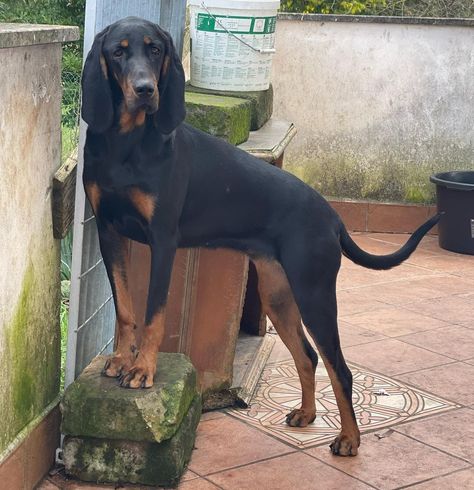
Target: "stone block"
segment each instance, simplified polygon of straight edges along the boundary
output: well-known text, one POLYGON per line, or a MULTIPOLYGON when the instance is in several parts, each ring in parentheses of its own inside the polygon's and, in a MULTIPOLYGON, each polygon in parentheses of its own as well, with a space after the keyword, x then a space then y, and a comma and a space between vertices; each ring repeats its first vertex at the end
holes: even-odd
POLYGON ((74 436, 157 443, 169 439, 175 434, 197 393, 196 372, 189 360, 182 354, 160 353, 153 387, 149 389, 125 389, 119 386, 116 379, 102 376, 101 371, 106 360, 105 356, 98 356, 65 391, 61 404, 62 418, 62 432, 67 435, 74 436))
POLYGON ((142 484, 157 486, 176 486, 190 459, 195 439, 196 428, 200 418, 201 410, 200 396, 196 396, 192 402, 190 408, 176 433, 169 439, 160 443, 128 441, 122 440, 66 436, 64 443, 63 456, 65 464, 66 472, 84 481, 142 484))
POLYGON ((269 89, 261 91, 242 92, 228 91, 221 91, 195 87, 188 83, 186 87, 187 92, 221 96, 233 97, 248 100, 251 104, 251 115, 250 130, 255 131, 259 129, 271 118, 273 109, 273 88, 271 83, 269 89))
POLYGON ((251 112, 251 101, 233 97, 226 97, 214 95, 189 92, 185 92, 186 109, 187 113, 186 118, 186 122, 199 129, 215 136, 220 137, 232 144, 237 145, 247 140, 249 136, 251 112))

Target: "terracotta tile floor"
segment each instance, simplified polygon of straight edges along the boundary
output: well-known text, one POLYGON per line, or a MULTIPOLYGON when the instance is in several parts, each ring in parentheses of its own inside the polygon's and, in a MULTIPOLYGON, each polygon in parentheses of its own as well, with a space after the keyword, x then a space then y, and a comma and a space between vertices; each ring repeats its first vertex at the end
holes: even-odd
MULTIPOLYGON (((283 424, 284 414, 299 402, 299 390, 294 367, 288 352, 278 338, 250 409, 208 413, 202 417, 191 462, 179 488, 183 490, 227 489, 232 490, 354 489, 365 488, 393 489, 397 488, 456 489, 474 488, 474 317, 474 257, 449 253, 438 248, 436 237, 427 237, 413 256, 402 267, 386 272, 368 271, 344 260, 339 279, 340 332, 346 358, 354 374, 354 402, 363 436, 359 455, 355 458, 339 458, 331 455, 326 442, 337 432, 339 421, 331 389, 323 365, 318 366, 317 381, 318 418, 312 426, 305 429, 290 429, 283 424)), ((356 240, 372 253, 389 253, 406 239, 406 235, 374 234, 354 234, 356 240)), ((111 488, 107 486, 85 485, 56 476, 46 479, 41 490, 111 488)))

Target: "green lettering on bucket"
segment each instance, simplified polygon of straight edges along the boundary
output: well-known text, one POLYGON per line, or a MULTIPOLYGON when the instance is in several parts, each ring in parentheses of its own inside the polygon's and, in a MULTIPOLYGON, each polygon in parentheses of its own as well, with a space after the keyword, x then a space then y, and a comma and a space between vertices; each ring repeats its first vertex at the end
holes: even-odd
POLYGON ((220 33, 229 31, 235 34, 252 34, 256 35, 263 34, 271 34, 275 32, 276 20, 276 16, 268 17, 258 17, 232 16, 212 15, 199 13, 197 17, 197 22, 196 27, 198 31, 220 33))

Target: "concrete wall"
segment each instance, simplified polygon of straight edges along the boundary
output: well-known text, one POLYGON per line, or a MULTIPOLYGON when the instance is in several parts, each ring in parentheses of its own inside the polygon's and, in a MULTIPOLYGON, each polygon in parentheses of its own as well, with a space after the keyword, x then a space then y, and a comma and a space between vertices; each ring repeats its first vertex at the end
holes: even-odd
POLYGON ((444 25, 426 20, 421 24, 412 19, 398 20, 406 24, 395 24, 389 19, 368 19, 327 16, 280 15, 277 25, 276 50, 273 66, 273 82, 275 95, 274 116, 294 122, 299 132, 286 153, 286 166, 327 196, 404 202, 430 202, 435 187, 427 181, 430 174, 439 170, 474 169, 474 23, 472 19, 444 25))
POLYGON ((0 272, 0 465, 7 457, 32 431, 57 402, 59 390, 60 346, 59 315, 60 286, 59 273, 60 257, 59 242, 53 238, 51 192, 52 176, 60 164, 61 72, 61 41, 77 39, 78 29, 0 24, 0 272))

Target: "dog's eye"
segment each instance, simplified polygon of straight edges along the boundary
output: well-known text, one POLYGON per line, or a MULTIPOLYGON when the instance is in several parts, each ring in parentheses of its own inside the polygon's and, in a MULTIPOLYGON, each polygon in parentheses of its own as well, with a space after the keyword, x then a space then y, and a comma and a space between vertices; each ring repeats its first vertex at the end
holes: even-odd
POLYGON ((123 49, 119 48, 117 49, 113 52, 113 56, 117 58, 120 58, 123 54, 123 49))
POLYGON ((160 54, 161 52, 160 48, 156 47, 157 46, 152 46, 151 49, 151 53, 156 56, 160 54))

